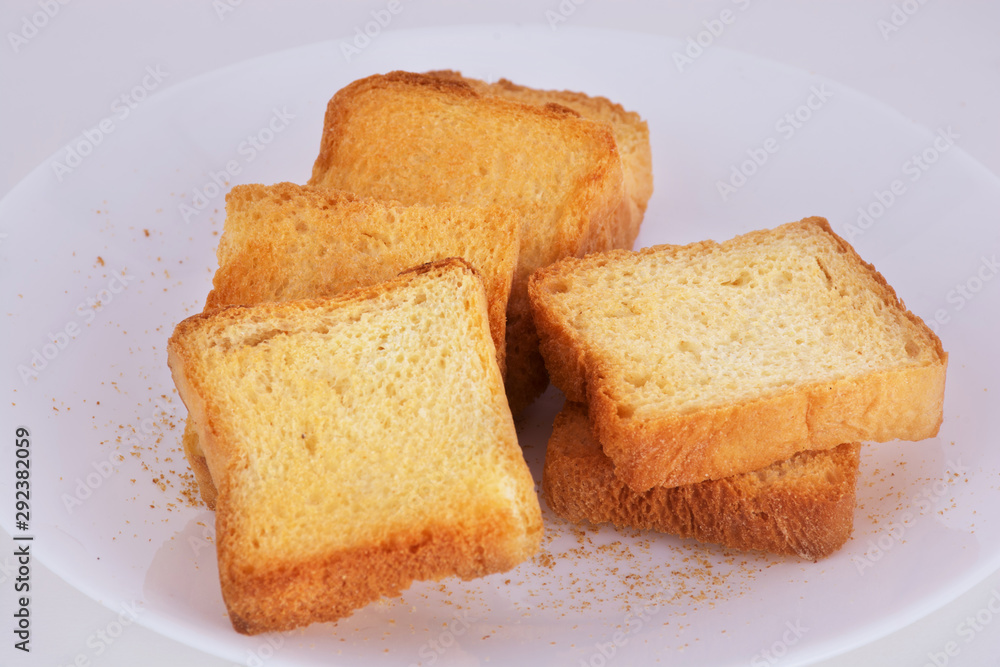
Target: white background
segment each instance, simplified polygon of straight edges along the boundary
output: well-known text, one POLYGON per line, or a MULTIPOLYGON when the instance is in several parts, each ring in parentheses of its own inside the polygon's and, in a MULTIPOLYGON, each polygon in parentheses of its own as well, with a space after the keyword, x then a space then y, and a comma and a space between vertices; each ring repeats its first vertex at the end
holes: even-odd
MULTIPOLYGON (((369 11, 385 9, 386 1, 341 3, 300 0, 266 3, 261 0, 136 3, 76 0, 65 5, 26 43, 13 47, 7 34, 21 32, 24 19, 40 12, 39 1, 3 0, 0 15, 0 195, 8 193, 28 173, 74 137, 106 116, 113 100, 140 81, 147 66, 158 66, 167 74, 162 90, 216 68, 290 47, 347 36, 371 18, 369 11)), ((881 101, 928 128, 950 127, 959 136, 958 147, 1000 175, 1000 3, 986 1, 846 0, 822 4, 780 0, 751 0, 749 9, 719 37, 717 44, 779 61, 840 82, 881 101), (885 36, 878 24, 905 8, 912 12, 899 30, 885 36)), ((129 627, 99 654, 87 639, 118 616, 73 589, 36 561, 33 565, 33 652, 27 657, 10 649, 9 622, 0 618, 0 665, 70 665, 80 654, 96 666, 231 665, 137 626, 129 627)), ((823 663, 824 667, 933 664, 928 654, 937 654, 940 666, 946 644, 957 640, 961 651, 946 664, 963 666, 1000 665, 1000 616, 966 645, 956 633, 956 626, 985 608, 1000 585, 999 572, 939 611, 880 641, 823 663)), ((576 8, 568 20, 574 25, 638 31, 687 39, 703 29, 702 21, 718 17, 731 0, 683 3, 588 0, 578 6, 563 0, 576 8)), ((559 0, 538 2, 470 3, 401 0, 403 11, 395 17, 388 30, 479 23, 547 24, 546 10, 558 11, 559 0)), ((9 616, 10 573, 0 571, 0 610, 9 616)), ((0 534, 0 554, 13 549, 10 537, 0 534)))

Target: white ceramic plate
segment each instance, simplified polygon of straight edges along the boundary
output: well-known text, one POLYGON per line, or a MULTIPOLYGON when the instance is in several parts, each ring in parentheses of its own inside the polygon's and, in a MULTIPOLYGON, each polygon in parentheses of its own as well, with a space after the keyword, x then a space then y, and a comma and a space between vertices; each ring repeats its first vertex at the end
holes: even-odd
MULTIPOLYGON (((577 29, 565 24, 549 28, 481 27, 382 33, 348 63, 338 42, 315 45, 239 64, 163 90, 76 141, 35 171, 0 204, 3 335, 7 396, 1 407, 5 429, 24 424, 31 432, 31 517, 28 531, 17 530, 11 511, 0 512, 6 530, 34 537, 34 554, 69 582, 113 609, 134 604, 138 622, 209 652, 244 663, 293 664, 587 664, 661 662, 679 665, 803 663, 845 651, 914 621, 961 593, 1000 565, 996 388, 1000 365, 994 338, 1000 327, 997 211, 1000 207, 998 180, 945 138, 949 128, 920 128, 877 102, 816 76, 710 46, 680 72, 673 57, 688 45, 651 36, 577 29), (641 113, 650 125, 656 185, 638 245, 724 237, 813 215, 825 215, 893 284, 912 310, 935 324, 951 354, 944 426, 935 440, 865 447, 854 538, 837 555, 818 563, 735 552, 652 534, 573 528, 548 515, 543 556, 510 572, 471 582, 420 583, 397 599, 371 605, 343 621, 280 635, 246 638, 231 630, 219 593, 210 513, 183 500, 186 465, 178 447, 184 416, 165 365, 165 342, 175 323, 199 309, 210 284, 227 187, 238 182, 306 181, 316 155, 326 101, 340 86, 375 71, 454 68, 476 77, 601 94, 641 113)), ((536 478, 559 395, 552 389, 518 424, 536 478)), ((0 497, 13 498, 13 474, 3 474, 0 497)))

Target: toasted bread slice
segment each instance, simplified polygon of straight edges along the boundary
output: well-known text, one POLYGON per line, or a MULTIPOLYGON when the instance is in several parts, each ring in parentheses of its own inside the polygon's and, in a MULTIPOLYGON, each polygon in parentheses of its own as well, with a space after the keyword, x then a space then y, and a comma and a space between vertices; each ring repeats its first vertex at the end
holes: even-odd
POLYGON ((700 482, 759 469, 806 449, 821 449, 856 440, 917 440, 935 435, 941 422, 947 357, 938 338, 919 318, 907 311, 888 283, 819 217, 752 233, 719 244, 709 241, 683 246, 658 246, 635 252, 617 251, 564 261, 541 270, 531 279, 531 300, 542 349, 553 382, 573 401, 586 402, 595 433, 622 480, 635 491, 700 482))
POLYGON ((527 279, 534 270, 563 257, 612 248, 618 231, 631 214, 614 132, 608 123, 590 121, 562 105, 539 106, 479 93, 463 81, 403 72, 394 72, 357 80, 336 93, 328 104, 320 150, 309 184, 413 204, 459 203, 469 205, 502 205, 516 210, 522 218, 520 254, 508 306, 507 337, 507 392, 512 409, 517 412, 541 393, 548 381, 537 347, 537 338, 527 302, 527 279))
MULTIPOLYGON (((217 252, 219 265, 205 307, 206 312, 225 306, 332 296, 356 287, 371 285, 392 278, 405 269, 448 257, 463 257, 479 271, 486 289, 492 337, 496 346, 498 364, 504 373, 506 307, 519 247, 519 215, 497 206, 477 207, 448 204, 433 206, 412 206, 361 197, 328 189, 282 183, 275 185, 238 185, 227 194, 227 216, 217 252)), ((185 452, 207 507, 214 509, 216 492, 198 441, 197 430, 188 419, 184 434, 185 452)))
POLYGON ((336 620, 383 595, 396 595, 417 579, 470 578, 511 568, 535 552, 543 530, 533 481, 519 449, 490 334, 485 293, 477 273, 464 260, 448 259, 412 270, 393 280, 328 299, 285 302, 226 308, 186 319, 178 325, 168 345, 168 359, 178 391, 192 415, 218 493, 216 519, 218 560, 222 593, 235 629, 246 634, 285 630, 315 622, 336 620))
POLYGON ((491 94, 521 102, 542 106, 556 104, 572 109, 587 119, 610 123, 614 132, 618 149, 622 162, 626 193, 629 199, 630 215, 627 220, 628 224, 617 230, 612 243, 613 248, 631 249, 638 233, 648 202, 653 192, 652 158, 648 127, 638 113, 626 110, 620 105, 600 96, 592 96, 579 92, 536 89, 516 84, 506 79, 501 79, 493 84, 463 76, 458 72, 447 70, 427 72, 436 77, 463 81, 482 94, 491 94))
POLYGON ((226 196, 227 216, 217 252, 219 265, 204 310, 230 305, 251 305, 264 302, 329 297, 356 287, 368 286, 392 278, 408 268, 451 257, 464 258, 479 272, 487 294, 491 333, 497 348, 498 363, 503 371, 505 348, 505 314, 519 249, 520 217, 513 211, 497 206, 479 207, 450 204, 406 206, 397 202, 377 200, 323 188, 281 183, 274 185, 237 185, 226 196))
POLYGON ((717 480, 674 487, 654 487, 643 493, 633 491, 614 475, 614 466, 591 433, 585 406, 568 402, 556 418, 544 461, 543 490, 547 504, 557 515, 573 522, 612 523, 617 526, 662 532, 743 550, 759 550, 816 560, 832 554, 846 542, 852 531, 860 453, 859 443, 846 443, 827 450, 802 452, 766 468, 717 480))

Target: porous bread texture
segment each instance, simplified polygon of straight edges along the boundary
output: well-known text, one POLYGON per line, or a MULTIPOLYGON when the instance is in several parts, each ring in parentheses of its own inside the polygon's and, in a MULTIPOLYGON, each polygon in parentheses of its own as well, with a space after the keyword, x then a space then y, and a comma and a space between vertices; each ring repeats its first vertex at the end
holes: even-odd
POLYGON ((845 443, 829 450, 805 451, 763 469, 716 480, 675 487, 654 487, 640 494, 632 490, 614 475, 614 466, 592 434, 584 405, 568 402, 556 417, 546 453, 542 486, 546 502, 555 514, 573 522, 611 523, 615 526, 662 532, 743 550, 760 550, 814 560, 830 555, 844 544, 852 532, 860 454, 859 443, 845 443))
POLYGON ((520 253, 508 305, 506 388, 511 407, 516 413, 540 394, 548 383, 527 301, 527 279, 534 270, 565 256, 578 256, 612 247, 618 231, 631 214, 614 132, 609 124, 587 120, 568 108, 552 105, 542 107, 479 93, 462 81, 405 72, 392 72, 355 81, 336 93, 328 104, 319 154, 309 184, 412 204, 459 203, 469 205, 502 205, 518 211, 522 220, 520 253))
POLYGON ((716 479, 764 467, 806 449, 821 449, 856 440, 916 440, 934 436, 941 422, 947 357, 937 336, 904 306, 884 279, 820 218, 811 218, 740 236, 721 244, 709 241, 683 246, 657 246, 636 252, 617 251, 559 262, 534 274, 530 288, 533 313, 550 377, 570 400, 587 403, 595 434, 622 480, 639 493, 657 485, 672 486, 716 479))
POLYGON ((486 297, 478 274, 463 260, 450 259, 420 267, 393 280, 325 299, 226 308, 186 319, 178 325, 168 345, 168 359, 179 393, 193 416, 209 469, 218 486, 216 529, 221 588, 234 628, 245 634, 285 630, 315 622, 338 620, 379 597, 397 595, 415 580, 455 576, 470 578, 509 569, 532 555, 542 536, 541 516, 531 477, 520 451, 489 332, 486 297))
MULTIPOLYGON (((217 251, 219 267, 213 278, 213 289, 206 299, 205 312, 225 306, 332 296, 356 287, 376 284, 412 267, 453 256, 467 260, 480 272, 486 290, 491 331, 502 375, 505 368, 506 307, 519 247, 520 216, 499 206, 479 207, 449 204, 405 206, 397 202, 377 200, 329 189, 281 183, 268 186, 256 184, 235 186, 226 196, 227 217, 217 251)), ((197 430, 189 418, 185 430, 185 454, 197 480, 204 503, 214 510, 216 491, 198 442, 197 430)))
POLYGON ((217 252, 219 266, 205 304, 205 311, 228 305, 251 305, 264 302, 329 297, 356 287, 372 285, 387 280, 412 267, 450 257, 464 258, 480 273, 487 293, 491 334, 498 350, 498 364, 504 369, 505 337, 505 313, 519 248, 520 220, 517 213, 499 206, 478 207, 450 204, 406 206, 397 202, 360 197, 350 193, 289 183, 270 185, 237 185, 226 196, 227 217, 217 252))
POLYGON ((589 120, 609 123, 613 129, 621 161, 630 211, 627 221, 616 230, 612 248, 631 249, 638 234, 643 217, 653 190, 652 156, 647 123, 635 112, 625 110, 622 106, 604 97, 564 90, 542 90, 519 85, 504 78, 492 83, 462 76, 459 71, 441 70, 426 73, 436 77, 464 81, 479 93, 494 95, 522 102, 541 106, 555 104, 571 109, 589 120))
POLYGON ((535 268, 576 252, 601 249, 607 245, 611 218, 624 196, 621 163, 612 129, 607 125, 590 121, 567 109, 529 105, 477 93, 467 83, 405 72, 392 72, 355 81, 336 93, 328 105, 320 151, 309 183, 410 204, 461 203, 480 206, 500 204, 516 209, 525 217, 518 278, 527 278, 535 268))

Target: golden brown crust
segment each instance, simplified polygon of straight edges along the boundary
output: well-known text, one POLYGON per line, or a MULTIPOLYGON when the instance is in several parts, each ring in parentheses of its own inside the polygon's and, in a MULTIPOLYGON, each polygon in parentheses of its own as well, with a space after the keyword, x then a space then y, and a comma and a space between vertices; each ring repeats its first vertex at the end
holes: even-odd
POLYGON ((568 402, 556 419, 545 459, 543 490, 546 501, 556 514, 571 521, 609 522, 618 526, 663 532, 738 549, 752 549, 819 560, 843 546, 852 531, 860 446, 856 443, 843 444, 823 452, 801 452, 789 460, 771 465, 768 469, 701 483, 674 487, 655 487, 640 494, 632 490, 614 474, 614 466, 591 434, 585 407, 568 402))
POLYGON ((448 70, 427 72, 427 75, 447 80, 463 82, 481 94, 494 95, 541 106, 553 104, 572 111, 587 119, 610 123, 615 134, 624 173, 628 201, 619 219, 611 248, 631 249, 636 238, 649 200, 653 192, 652 158, 648 127, 638 113, 625 110, 621 105, 601 96, 593 96, 574 91, 534 89, 516 84, 506 79, 501 79, 492 84, 462 76, 459 72, 448 70))
MULTIPOLYGON (((615 261, 637 261, 647 255, 714 248, 720 245, 710 240, 688 246, 656 246, 635 252, 613 251, 578 260, 567 259, 535 272, 529 288, 540 347, 553 382, 573 401, 587 402, 594 433, 615 465, 616 474, 639 493, 659 485, 672 486, 725 477, 763 467, 806 449, 827 449, 849 440, 918 440, 936 435, 942 420, 947 357, 937 336, 904 306, 882 276, 833 231, 824 218, 809 218, 783 227, 798 227, 829 235, 851 262, 864 268, 887 307, 899 311, 922 332, 922 342, 934 352, 927 365, 887 369, 837 381, 801 384, 783 392, 707 409, 635 419, 622 406, 615 387, 608 381, 610 369, 598 350, 588 349, 575 327, 545 305, 546 290, 559 291, 562 274, 581 266, 598 268, 615 261)), ((754 239, 770 232, 762 230, 738 238, 754 239)))
MULTIPOLYGON (((185 425, 185 430, 182 438, 188 463, 195 475, 199 486, 199 490, 202 500, 209 509, 215 510, 218 491, 212 477, 211 471, 201 446, 199 430, 194 421, 194 415, 189 412, 185 425)), ((417 275, 424 273, 438 271, 441 267, 441 261, 449 262, 454 259, 463 263, 465 267, 481 279, 482 275, 477 269, 462 258, 449 258, 427 263, 402 271, 399 276, 410 274, 417 275)), ((207 307, 201 315, 207 315, 220 308, 225 308, 231 306, 218 306, 214 309, 207 307)), ((499 366, 499 356, 502 352, 499 348, 497 361, 499 366)), ((491 328, 493 319, 491 308, 491 328)), ((379 288, 377 284, 369 287, 379 288)), ((254 304, 235 304, 243 306, 254 304)), ((338 294, 344 293, 338 290, 338 294)))
POLYGON ((227 195, 227 221, 218 250, 219 265, 204 310, 209 311, 225 306, 332 296, 352 288, 381 282, 412 266, 452 256, 461 256, 478 270, 487 292, 491 328, 501 370, 505 370, 505 325, 506 311, 519 249, 520 221, 514 212, 498 206, 474 207, 452 205, 407 207, 397 202, 371 199, 331 189, 280 183, 266 186, 256 184, 235 186, 227 195))
POLYGON ((633 489, 645 490, 657 485, 673 486, 720 478, 758 469, 807 449, 827 449, 852 440, 883 442, 896 439, 917 440, 935 436, 941 423, 946 366, 938 365, 874 373, 865 377, 799 387, 775 396, 687 414, 637 422, 619 417, 617 403, 599 389, 588 393, 594 434, 604 445, 604 451, 616 461, 616 474, 633 489))
MULTIPOLYGON (((506 116, 514 120, 526 120, 535 117, 558 121, 579 118, 579 114, 572 110, 556 105, 539 106, 519 103, 478 93, 467 83, 463 81, 403 71, 395 71, 385 74, 378 74, 354 81, 337 92, 328 103, 320 152, 314 165, 310 185, 326 185, 331 170, 339 163, 338 153, 343 149, 354 151, 355 147, 344 147, 343 141, 349 138, 337 130, 347 124, 356 109, 355 100, 373 90, 393 90, 408 94, 412 93, 433 95, 451 98, 452 102, 471 101, 479 106, 479 113, 506 116)), ((580 136, 594 132, 589 128, 568 126, 565 131, 580 136)), ((611 140, 614 156, 618 157, 613 135, 608 127, 607 134, 611 140)), ((445 199, 424 203, 441 203, 454 200, 455 193, 445 199)))
MULTIPOLYGON (((245 634, 286 630, 313 622, 333 621, 382 596, 397 594, 415 580, 455 576, 470 578, 508 569, 531 556, 541 538, 542 524, 531 477, 518 448, 513 424, 503 400, 502 384, 488 332, 485 295, 476 270, 464 260, 453 258, 414 267, 390 282, 354 290, 330 299, 261 304, 253 307, 233 306, 194 316, 179 323, 168 344, 168 362, 180 394, 191 414, 190 426, 197 429, 205 464, 218 484, 216 527, 221 587, 234 628, 245 634), (258 344, 253 336, 242 344, 247 325, 261 331, 261 323, 287 323, 301 310, 305 319, 314 310, 325 312, 366 302, 380 303, 390 292, 418 282, 423 286, 446 276, 462 289, 456 317, 468 317, 475 353, 471 371, 484 383, 484 410, 498 419, 487 459, 502 464, 504 480, 488 494, 470 500, 471 506, 443 521, 439 516, 372 534, 383 536, 375 541, 360 541, 323 551, 306 547, 275 550, 273 543, 265 557, 251 552, 263 524, 247 511, 246 494, 253 493, 255 475, 245 473, 252 464, 245 449, 232 434, 234 415, 224 412, 220 401, 210 393, 209 378, 198 366, 199 328, 206 326, 233 331, 235 343, 213 336, 209 345, 250 347, 258 344)), ((197 462, 198 442, 188 447, 188 454, 197 462)))
POLYGON ((577 112, 557 104, 538 105, 480 92, 466 81, 448 77, 394 72, 356 81, 335 94, 327 108, 321 147, 309 184, 337 188, 369 196, 397 199, 407 204, 453 202, 508 205, 522 214, 522 246, 508 304, 508 400, 515 412, 535 399, 547 383, 527 300, 527 279, 534 270, 565 256, 580 256, 626 242, 630 206, 615 134, 610 124, 581 118, 577 112))
MULTIPOLYGON (((407 207, 397 202, 369 199, 341 191, 280 183, 268 186, 252 184, 236 186, 227 196, 227 220, 218 250, 219 265, 203 311, 208 312, 225 306, 332 296, 358 286, 378 283, 415 264, 460 254, 476 267, 487 293, 491 329, 501 373, 506 369, 506 310, 519 248, 520 220, 516 213, 498 206, 478 207, 451 205, 407 207)), ((213 509, 216 491, 202 455, 188 455, 205 504, 213 509)), ((188 420, 184 439, 197 447, 198 435, 188 420)))
POLYGON ((229 505, 220 498, 217 526, 220 580, 224 598, 234 629, 245 635, 284 631, 312 623, 337 621, 350 615, 356 610, 384 596, 397 596, 415 581, 440 579, 450 576, 470 579, 511 569, 527 558, 525 553, 490 549, 492 545, 505 544, 503 534, 521 530, 510 515, 487 516, 478 524, 457 530, 452 526, 433 526, 416 533, 397 535, 392 543, 348 549, 318 557, 280 563, 275 568, 246 572, 228 543, 230 515, 224 510, 229 505))
POLYGON ((576 328, 569 326, 555 310, 544 307, 543 282, 546 273, 544 268, 534 275, 529 284, 529 290, 533 319, 539 338, 539 350, 545 364, 551 382, 564 393, 568 401, 579 403, 587 403, 587 385, 588 365, 586 350, 576 328))
MULTIPOLYGON (((195 423, 199 419, 204 419, 206 408, 201 401, 201 389, 193 386, 186 375, 173 372, 174 379, 182 399, 196 401, 196 407, 187 404, 188 414, 182 439, 187 460, 196 477, 202 500, 209 509, 216 510, 218 490, 211 470, 222 470, 224 456, 219 456, 213 464, 209 462, 206 452, 221 452, 211 425, 195 423), (211 446, 205 444, 208 439, 213 440, 211 446)), ((438 272, 452 265, 458 265, 478 276, 478 271, 463 258, 448 258, 408 269, 400 274, 414 276, 430 272, 438 272)), ((181 339, 185 330, 195 327, 197 321, 215 316, 215 310, 226 310, 259 304, 234 304, 213 309, 207 308, 200 314, 188 318, 177 325, 170 341, 181 339)), ((378 283, 346 292, 339 292, 338 296, 361 301, 367 300, 384 291, 386 285, 378 283)), ((173 369, 189 363, 190 355, 181 345, 168 346, 168 365, 173 369)), ((320 301, 316 299, 301 299, 291 306, 298 308, 308 307, 320 301)), ((282 310, 282 302, 272 302, 272 310, 282 310)))
POLYGON ((189 417, 186 421, 182 441, 186 459, 196 479, 201 497, 204 503, 209 509, 214 510, 216 506, 217 490, 211 476, 206 459, 200 447, 197 428, 189 417))
POLYGON ((517 369, 507 374, 505 381, 505 390, 511 411, 516 417, 544 392, 549 382, 544 363, 538 348, 538 337, 529 313, 513 312, 509 309, 507 323, 507 339, 506 356, 510 368, 517 369))

